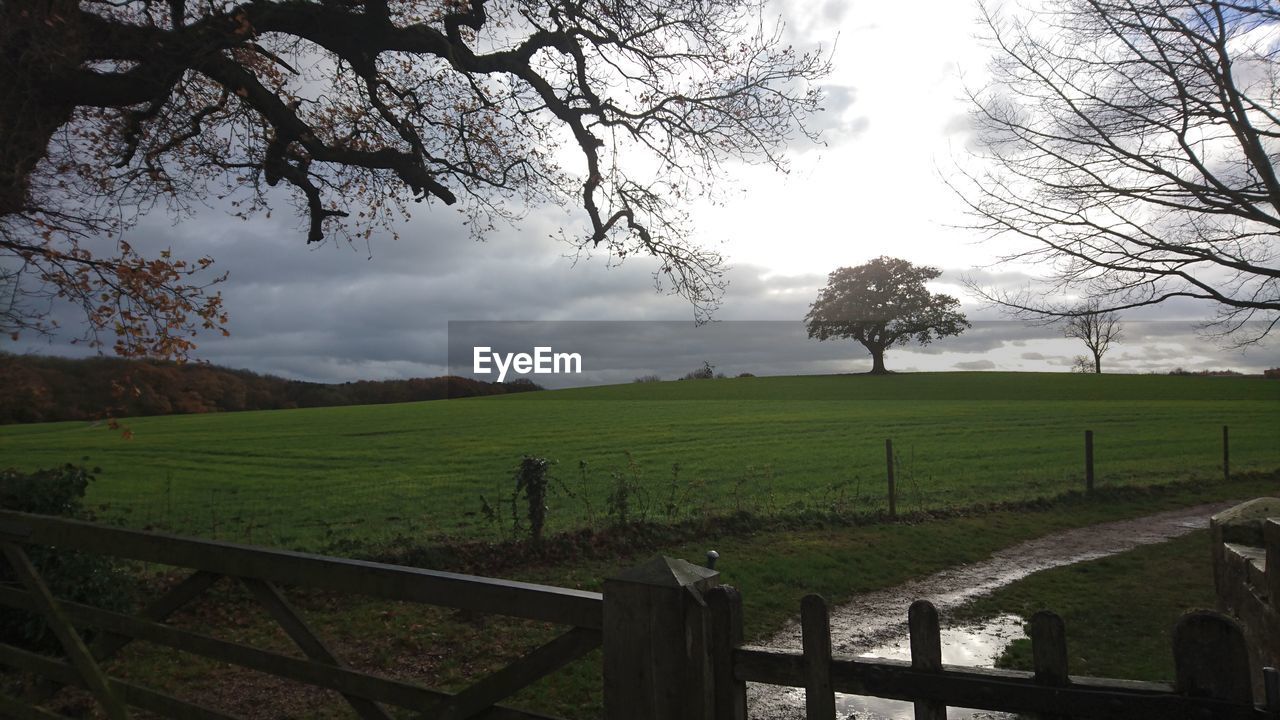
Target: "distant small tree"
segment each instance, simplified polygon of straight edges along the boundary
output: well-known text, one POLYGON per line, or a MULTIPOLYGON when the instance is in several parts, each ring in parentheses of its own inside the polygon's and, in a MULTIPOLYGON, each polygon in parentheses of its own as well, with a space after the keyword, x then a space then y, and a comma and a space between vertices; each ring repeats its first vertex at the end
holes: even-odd
POLYGON ((1094 365, 1088 356, 1082 355, 1077 355, 1072 358, 1071 372, 1085 374, 1089 374, 1094 372, 1094 365))
POLYGON ((924 284, 941 276, 941 271, 934 267, 916 266, 905 260, 882 256, 860 266, 839 268, 830 274, 827 286, 822 289, 805 318, 809 337, 822 341, 831 338, 846 338, 858 341, 872 354, 873 363, 872 374, 887 374, 883 359, 885 350, 912 340, 925 345, 938 338, 959 334, 971 325, 959 310, 959 300, 949 295, 931 293, 924 284))
POLYGON ((1119 316, 1116 312, 1102 310, 1097 301, 1088 301, 1072 315, 1066 318, 1064 326, 1065 337, 1082 340, 1092 355, 1092 371, 1097 374, 1101 373, 1101 359, 1113 342, 1118 342, 1123 335, 1119 316))

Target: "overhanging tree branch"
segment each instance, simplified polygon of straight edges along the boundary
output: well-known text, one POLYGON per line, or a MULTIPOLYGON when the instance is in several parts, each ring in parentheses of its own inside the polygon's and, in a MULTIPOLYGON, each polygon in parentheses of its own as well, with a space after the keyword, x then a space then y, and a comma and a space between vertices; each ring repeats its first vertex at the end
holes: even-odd
POLYGON ((996 54, 991 85, 971 95, 979 141, 974 164, 951 182, 976 220, 970 227, 994 236, 1013 236, 1029 241, 1028 249, 1007 255, 1006 261, 1036 261, 1049 268, 1046 294, 975 287, 982 296, 1023 316, 1080 316, 1073 304, 1052 299, 1063 294, 1093 298, 1103 311, 1139 307, 1186 297, 1214 304, 1218 328, 1239 345, 1266 337, 1280 313, 1280 188, 1275 167, 1280 70, 1275 49, 1280 35, 1280 11, 1274 2, 1223 2, 1204 0, 1059 0, 1033 17, 1003 16, 982 7, 996 54))
MULTIPOLYGON (((574 204, 584 212, 584 228, 567 234, 580 249, 601 248, 617 258, 652 254, 667 285, 704 310, 714 306, 721 288, 722 258, 694 244, 678 205, 695 196, 714 196, 723 160, 735 158, 786 168, 785 146, 797 138, 817 139, 804 122, 822 101, 818 83, 830 69, 824 54, 793 50, 764 21, 764 0, 642 0, 626 3, 441 0, 322 2, 271 0, 193 5, 185 2, 35 0, 5 4, 0 11, 0 59, 0 230, 8 237, 45 234, 49 251, 75 258, 89 237, 125 231, 139 215, 161 201, 179 213, 209 193, 228 198, 244 216, 268 209, 267 188, 283 182, 294 189, 308 240, 368 238, 375 231, 391 232, 410 202, 436 201, 459 206, 477 233, 518 215, 523 204, 574 204), (624 172, 623 166, 637 153, 654 159, 647 176, 624 172), (577 159, 560 152, 567 134, 577 159)), ((28 274, 57 284, 57 272, 28 274)))

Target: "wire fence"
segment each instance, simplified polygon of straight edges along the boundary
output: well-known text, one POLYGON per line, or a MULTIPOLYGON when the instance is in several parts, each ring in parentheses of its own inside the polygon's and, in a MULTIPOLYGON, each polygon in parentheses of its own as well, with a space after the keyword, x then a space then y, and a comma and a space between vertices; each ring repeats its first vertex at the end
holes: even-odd
MULTIPOLYGON (((1138 472, 1120 462, 1124 449, 1107 443, 1107 436, 1083 430, 1076 453, 1056 454, 1057 468, 1040 464, 1017 471, 994 471, 980 463, 975 468, 949 457, 931 457, 927 448, 886 438, 881 451, 868 441, 858 471, 831 470, 829 479, 815 479, 813 472, 766 465, 729 469, 713 474, 680 472, 679 466, 651 467, 630 459, 616 467, 599 471, 561 462, 554 470, 546 503, 547 533, 637 522, 673 523, 743 514, 766 517, 821 515, 850 519, 961 509, 997 503, 1045 500, 1101 488, 1158 486, 1187 481, 1222 482, 1244 472, 1280 470, 1280 446, 1263 447, 1255 440, 1232 447, 1229 429, 1222 427, 1220 454, 1198 447, 1199 463, 1175 462, 1176 471, 1138 472)), ((221 486, 194 487, 172 476, 128 483, 128 492, 91 500, 97 516, 104 521, 136 528, 295 549, 336 551, 391 542, 440 543, 458 539, 493 540, 520 537, 527 511, 509 476, 483 481, 449 483, 399 478, 355 482, 339 477, 309 476, 304 480, 255 482, 238 477, 221 486)))

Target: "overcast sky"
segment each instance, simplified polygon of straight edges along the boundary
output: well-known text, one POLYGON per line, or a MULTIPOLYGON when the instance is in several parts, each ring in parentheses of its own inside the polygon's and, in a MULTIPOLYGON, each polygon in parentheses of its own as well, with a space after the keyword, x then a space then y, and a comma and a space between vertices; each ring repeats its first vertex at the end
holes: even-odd
MULTIPOLYGON (((830 271, 887 254, 945 270, 937 289, 960 296, 972 320, 1000 320, 1000 314, 981 308, 957 283, 966 274, 998 284, 1020 285, 1030 280, 1027 269, 993 266, 1003 249, 950 226, 964 221, 958 202, 942 180, 968 141, 964 87, 982 85, 988 52, 979 41, 975 7, 965 0, 916 3, 908 13, 895 3, 794 0, 778 6, 795 41, 836 44, 826 110, 816 123, 826 129, 827 145, 793 147, 790 175, 748 166, 731 168, 724 205, 694 207, 695 238, 723 251, 730 259, 729 287, 716 318, 722 321, 769 321, 779 340, 744 348, 718 340, 726 330, 693 328, 693 310, 683 300, 654 292, 651 260, 637 257, 615 267, 599 257, 572 261, 552 234, 576 222, 559 209, 533 208, 518 228, 500 227, 481 244, 470 239, 455 210, 423 203, 396 241, 375 237, 369 246, 306 246, 303 232, 287 211, 242 223, 215 206, 175 226, 159 215, 145 219, 128 239, 140 249, 171 247, 178 256, 212 255, 230 278, 221 288, 231 315, 230 338, 199 337, 199 359, 302 379, 336 381, 437 375, 446 371, 449 321, 676 321, 682 329, 662 342, 631 346, 621 341, 598 353, 594 382, 625 381, 640 373, 676 377, 707 360, 732 373, 862 372, 871 366, 859 347, 807 341, 799 322, 830 271)), ((901 370, 1064 370, 1083 347, 1058 338, 1058 330, 982 321, 966 336, 941 341, 922 351, 891 351, 888 366, 901 370)), ((1276 341, 1243 354, 1214 346, 1194 333, 1195 318, 1209 316, 1209 308, 1167 306, 1131 319, 1161 319, 1167 322, 1133 326, 1110 357, 1109 369, 1134 372, 1229 367, 1250 372, 1280 365, 1276 341)), ((52 343, 23 341, 19 350, 78 354, 60 338, 52 343)))

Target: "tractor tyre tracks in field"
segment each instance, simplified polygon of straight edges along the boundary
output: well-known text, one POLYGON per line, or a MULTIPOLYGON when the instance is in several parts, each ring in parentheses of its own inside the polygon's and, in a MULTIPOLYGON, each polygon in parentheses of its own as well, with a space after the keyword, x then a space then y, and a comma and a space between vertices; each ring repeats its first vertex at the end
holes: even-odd
MULTIPOLYGON (((946 627, 949 612, 970 601, 1038 571, 1106 557, 1145 545, 1163 542, 1208 527, 1208 517, 1238 503, 1216 502, 1126 520, 1103 523, 1050 534, 1000 550, 984 561, 958 566, 896 586, 858 595, 831 610, 832 648, 836 654, 857 655, 896 644, 907 637, 906 610, 913 600, 928 599, 939 609, 946 627)), ((750 717, 777 720, 804 717, 804 703, 802 690, 753 684, 749 687, 750 717)), ((794 619, 764 644, 776 648, 800 651, 801 643, 800 625, 794 619)))

